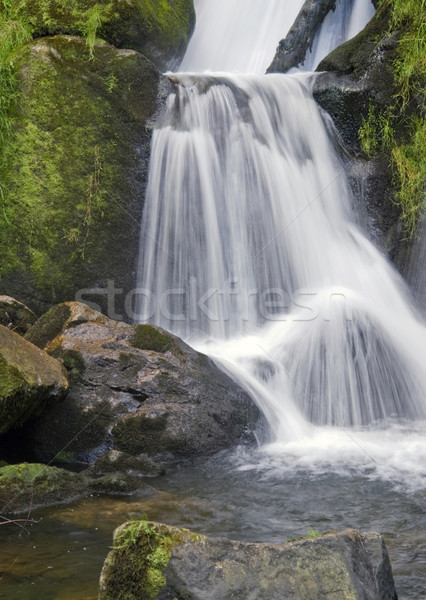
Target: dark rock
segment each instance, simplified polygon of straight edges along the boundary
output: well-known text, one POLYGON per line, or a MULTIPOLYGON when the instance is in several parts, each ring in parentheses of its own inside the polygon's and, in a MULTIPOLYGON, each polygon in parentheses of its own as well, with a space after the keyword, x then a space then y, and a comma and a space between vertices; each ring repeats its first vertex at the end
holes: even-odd
POLYGON ((21 335, 24 335, 29 328, 34 324, 37 319, 36 315, 25 305, 15 299, 8 296, 0 295, 0 324, 12 330, 21 335))
POLYGON ((271 64, 267 70, 268 73, 279 72, 284 73, 292 68, 296 67, 304 62, 307 53, 312 47, 315 36, 328 13, 336 8, 336 0, 306 0, 294 23, 285 39, 281 40, 278 47, 274 58, 271 64))
POLYGON ((358 135, 359 129, 368 115, 371 101, 378 111, 386 110, 392 102, 395 91, 393 66, 398 46, 399 32, 390 30, 390 8, 388 3, 382 3, 373 18, 359 34, 333 51, 320 63, 314 86, 314 97, 332 118, 346 148, 352 156, 352 164, 348 161, 349 177, 353 192, 359 203, 359 211, 362 215, 361 224, 378 247, 404 272, 402 264, 407 262, 412 250, 412 243, 407 241, 403 225, 400 219, 401 212, 397 205, 393 177, 388 157, 380 155, 370 160, 362 154, 358 135))
MULTIPOLYGON (((69 372, 70 390, 66 401, 24 427, 20 437, 9 443, 32 460, 48 462, 66 446, 70 461, 90 463, 114 450, 131 455, 162 462, 181 457, 207 455, 246 439, 252 440, 251 430, 259 416, 259 412, 247 394, 215 366, 209 358, 195 351, 178 338, 159 328, 148 325, 134 326, 112 320, 81 303, 72 302, 54 307, 27 334, 28 339, 46 344, 45 348, 53 356, 63 361, 69 372), (50 341, 48 333, 50 320, 52 324, 50 341)), ((22 459, 13 455, 13 460, 22 459)))
POLYGON ((4 433, 13 427, 20 425, 31 416, 44 410, 51 404, 63 398, 69 388, 65 369, 59 362, 40 349, 30 343, 17 334, 0 325, 0 434, 4 433))
POLYGON ((186 530, 143 521, 135 521, 124 524, 114 532, 114 548, 105 561, 100 580, 99 600, 115 600, 124 596, 129 600, 143 598, 170 600, 177 598, 196 600, 248 600, 335 600, 397 600, 389 559, 382 537, 376 533, 362 533, 349 529, 339 533, 333 533, 280 545, 245 543, 224 539, 208 538, 186 530))
POLYGON ((8 150, 8 164, 1 177, 6 191, 3 210, 5 217, 0 225, 0 291, 18 298, 40 315, 55 303, 79 297, 91 301, 114 318, 124 318, 126 295, 134 286, 144 192, 147 178, 151 136, 151 122, 161 107, 170 84, 149 60, 133 50, 119 50, 107 44, 96 44, 93 49, 93 61, 88 58, 85 39, 79 37, 58 36, 38 39, 22 48, 14 58, 20 93, 8 150))

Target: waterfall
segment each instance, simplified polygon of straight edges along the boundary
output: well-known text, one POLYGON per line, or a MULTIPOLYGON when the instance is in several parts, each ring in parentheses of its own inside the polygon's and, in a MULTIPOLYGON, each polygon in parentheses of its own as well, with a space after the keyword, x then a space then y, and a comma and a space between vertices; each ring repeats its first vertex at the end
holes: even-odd
MULTIPOLYGON (((140 321, 151 321, 177 334, 212 357, 248 390, 266 415, 275 440, 290 441, 312 434, 312 427, 380 427, 385 423, 411 421, 426 418, 426 379, 423 362, 426 328, 412 307, 406 287, 393 268, 356 227, 352 214, 353 201, 341 162, 331 140, 332 123, 312 99, 312 74, 272 75, 210 73, 198 74, 180 73, 169 76, 175 84, 154 135, 141 238, 139 276, 140 321)), ((182 68, 189 68, 195 49, 190 47, 182 68)), ((199 0, 203 10, 215 3, 199 0)), ((239 0, 225 5, 240 8, 239 0)))

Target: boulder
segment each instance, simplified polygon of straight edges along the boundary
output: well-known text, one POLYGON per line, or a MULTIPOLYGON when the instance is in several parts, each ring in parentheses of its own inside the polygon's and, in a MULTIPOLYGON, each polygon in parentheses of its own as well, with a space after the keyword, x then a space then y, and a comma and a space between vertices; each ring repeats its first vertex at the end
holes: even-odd
POLYGON ((25 513, 41 507, 67 503, 94 493, 105 494, 128 494, 137 490, 149 494, 156 494, 155 490, 141 482, 139 478, 116 472, 102 477, 91 477, 84 473, 77 473, 53 466, 37 463, 20 463, 22 464, 7 465, 0 468, 0 515, 13 515, 25 513))
POLYGON ((297 66, 303 64, 307 53, 312 47, 316 35, 328 13, 336 8, 336 0, 306 0, 293 25, 285 38, 280 42, 273 60, 267 71, 269 73, 279 72, 284 73, 297 66))
POLYGON ((12 428, 23 423, 30 417, 43 411, 50 405, 55 404, 66 394, 68 387, 68 382, 65 369, 58 361, 39 348, 28 342, 19 335, 0 325, 0 435, 12 428))
POLYGON ((71 302, 55 306, 28 331, 27 338, 43 347, 55 358, 62 360, 69 372, 70 390, 66 400, 23 428, 21 436, 9 441, 22 455, 12 457, 22 461, 22 456, 42 462, 51 461, 65 445, 73 461, 92 463, 112 450, 161 462, 183 457, 207 455, 247 439, 253 440, 252 430, 259 416, 259 411, 245 392, 226 375, 220 371, 208 357, 195 351, 178 338, 157 327, 149 325, 132 325, 112 320, 81 303, 71 302))
POLYGON ((17 52, 14 61, 20 92, 12 133, 7 146, 8 160, 1 176, 4 192, 3 216, 0 225, 0 292, 13 295, 41 315, 54 303, 75 298, 77 290, 92 290, 101 309, 107 311, 107 298, 102 288, 111 280, 122 293, 117 297, 117 310, 122 309, 127 291, 133 288, 139 243, 140 224, 150 151, 151 131, 150 121, 162 105, 169 83, 149 60, 134 50, 119 50, 105 43, 94 44, 92 61, 87 54, 86 41, 80 37, 62 35, 37 39, 17 52))
POLYGON ((5 7, 9 20, 18 20, 28 23, 34 38, 63 34, 82 36, 87 36, 90 42, 98 37, 119 48, 133 49, 143 54, 151 60, 161 69, 172 69, 178 66, 182 58, 195 24, 195 12, 192 0, 125 0, 51 0, 47 2, 40 0, 14 0, 11 7, 9 2, 0 2, 0 9, 5 7))
POLYGON ((36 315, 26 306, 10 296, 0 295, 0 324, 22 335, 34 324, 37 319, 36 315))
POLYGON ((190 531, 144 521, 127 522, 115 531, 113 549, 107 557, 101 574, 99 600, 140 599, 172 600, 178 598, 196 600, 283 600, 397 600, 390 563, 384 541, 378 533, 361 533, 352 529, 279 545, 262 543, 247 543, 198 535, 190 531))

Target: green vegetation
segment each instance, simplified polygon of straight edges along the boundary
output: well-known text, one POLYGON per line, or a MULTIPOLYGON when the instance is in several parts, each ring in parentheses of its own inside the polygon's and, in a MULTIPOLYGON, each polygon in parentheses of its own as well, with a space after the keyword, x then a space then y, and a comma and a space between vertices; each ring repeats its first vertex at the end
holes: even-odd
POLYGON ((394 181, 397 191, 396 200, 401 210, 402 218, 408 238, 415 236, 419 222, 426 204, 425 199, 426 164, 426 123, 424 118, 425 104, 424 92, 426 80, 426 0, 382 0, 382 4, 388 7, 391 15, 388 36, 397 31, 399 36, 397 54, 394 64, 394 93, 390 107, 375 107, 371 101, 368 114, 363 120, 359 133, 361 148, 366 155, 371 157, 381 152, 389 157, 394 175, 394 181))

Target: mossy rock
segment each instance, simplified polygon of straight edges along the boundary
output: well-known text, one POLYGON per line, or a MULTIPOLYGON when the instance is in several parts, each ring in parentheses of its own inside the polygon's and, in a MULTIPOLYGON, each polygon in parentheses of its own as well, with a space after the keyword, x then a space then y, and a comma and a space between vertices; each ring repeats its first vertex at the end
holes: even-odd
POLYGON ((195 23, 195 13, 192 0, 15 0, 12 4, 3 0, 0 4, 0 8, 10 20, 15 19, 29 24, 34 38, 59 34, 87 36, 89 44, 100 37, 118 48, 126 48, 136 50, 149 58, 161 69, 177 67, 184 53, 195 23))
POLYGON ((52 401, 60 399, 67 393, 68 383, 65 370, 59 362, 41 350, 6 328, 0 325, 0 433, 4 433, 14 426, 21 424, 30 417, 38 413, 52 401))
POLYGON ((16 296, 41 314, 54 303, 74 298, 77 292, 99 294, 99 308, 106 311, 110 308, 104 289, 110 280, 118 290, 115 310, 124 312, 125 294, 134 287, 134 270, 137 253, 143 193, 147 175, 151 134, 145 125, 157 111, 159 86, 165 81, 151 62, 136 52, 116 49, 106 44, 97 44, 94 48, 94 61, 87 56, 85 40, 78 37, 57 36, 35 40, 20 51, 14 60, 18 75, 20 98, 14 119, 7 169, 2 175, 7 190, 0 229, 0 290, 16 296))
POLYGON ((133 347, 143 350, 149 350, 161 353, 164 353, 171 350, 174 346, 174 341, 172 336, 160 328, 150 325, 138 325, 134 335, 130 342, 133 347))
POLYGON ((30 309, 20 302, 8 296, 0 295, 0 324, 5 326, 21 335, 24 335, 30 327, 34 324, 37 319, 36 315, 30 309))
POLYGON ((389 558, 382 537, 376 533, 362 533, 350 529, 309 539, 284 544, 246 543, 220 538, 210 538, 187 530, 142 520, 125 523, 115 531, 113 549, 107 557, 101 574, 99 600, 140 600, 198 598, 205 600, 244 600, 248 598, 267 600, 336 600, 357 600, 363 598, 371 600, 397 600, 389 558))
POLYGON ((0 513, 5 514, 18 514, 26 511, 33 507, 45 506, 70 501, 84 494, 88 488, 85 478, 76 473, 38 463, 22 463, 17 465, 10 465, 0 468, 0 513))

